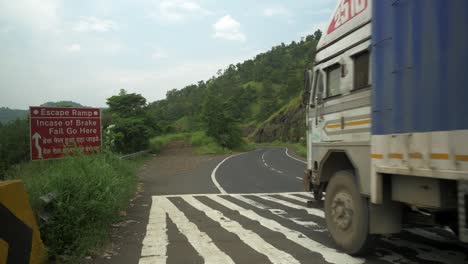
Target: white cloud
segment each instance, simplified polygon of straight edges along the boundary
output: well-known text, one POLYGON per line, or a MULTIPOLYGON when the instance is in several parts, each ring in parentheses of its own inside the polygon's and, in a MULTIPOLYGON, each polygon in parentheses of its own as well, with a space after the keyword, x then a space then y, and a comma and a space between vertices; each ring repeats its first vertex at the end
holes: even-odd
POLYGON ((79 32, 105 32, 118 29, 117 28, 117 24, 111 20, 100 19, 95 17, 81 17, 80 21, 76 24, 73 30, 79 32))
POLYGON ((321 30, 323 35, 325 35, 325 33, 329 24, 328 21, 322 21, 317 23, 316 23, 309 27, 308 28, 306 31, 299 32, 298 35, 302 37, 304 37, 308 35, 312 35, 317 29, 320 29, 321 30))
POLYGON ((122 50, 122 45, 119 43, 114 42, 110 42, 103 45, 105 51, 109 53, 113 54, 117 53, 122 50))
POLYGON ((11 30, 12 29, 8 26, 0 26, 0 33, 9 33, 11 30))
POLYGON ((334 10, 330 8, 323 8, 321 9, 308 11, 307 13, 309 14, 316 15, 331 15, 334 10))
POLYGON ((310 33, 314 33, 317 29, 319 29, 323 32, 326 32, 327 26, 328 28, 329 22, 327 21, 321 21, 323 22, 319 22, 312 25, 310 33))
POLYGON ((280 15, 290 15, 290 11, 287 9, 283 7, 271 7, 263 10, 263 15, 269 17, 280 15))
POLYGON ((240 28, 241 26, 239 22, 234 19, 229 15, 226 15, 222 17, 213 25, 215 32, 213 36, 215 38, 219 38, 229 40, 239 41, 244 42, 246 41, 246 37, 240 28))
POLYGON ((160 20, 167 22, 180 22, 190 18, 198 17, 202 17, 211 14, 211 12, 203 8, 197 3, 192 1, 174 0, 164 0, 159 3, 156 14, 151 15, 160 20))
POLYGON ((151 55, 151 58, 155 60, 157 60, 164 59, 168 57, 166 53, 160 50, 156 50, 158 51, 154 51, 151 55))
MULTIPOLYGON (((174 88, 180 89, 188 85, 196 83, 201 80, 207 80, 216 74, 219 69, 224 69, 230 64, 234 64, 251 58, 255 55, 251 52, 239 57, 227 57, 201 61, 187 61, 174 65, 169 65, 160 70, 154 69, 141 70, 129 69, 108 69, 98 72, 97 82, 110 89, 117 89, 115 87, 128 89, 132 92, 140 93, 150 101, 159 100, 164 98, 167 91, 174 88)), ((114 94, 118 93, 118 90, 110 91, 102 98, 106 98, 114 94)))
POLYGON ((0 16, 4 20, 21 24, 34 29, 43 30, 58 30, 60 20, 59 18, 60 0, 2 0, 0 3, 0 16))
POLYGON ((81 49, 81 45, 76 43, 73 43, 73 44, 66 46, 65 49, 67 52, 76 53, 74 52, 79 52, 81 49))

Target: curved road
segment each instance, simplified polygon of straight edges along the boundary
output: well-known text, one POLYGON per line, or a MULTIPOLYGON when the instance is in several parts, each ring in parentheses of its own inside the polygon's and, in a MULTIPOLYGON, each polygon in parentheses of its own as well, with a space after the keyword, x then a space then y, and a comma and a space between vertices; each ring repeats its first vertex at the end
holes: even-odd
POLYGON ((228 193, 258 193, 291 192, 299 192, 303 190, 302 177, 306 167, 305 163, 294 159, 286 155, 286 148, 270 147, 259 147, 257 150, 241 154, 230 158, 221 165, 216 172, 216 179, 223 189, 228 193))
MULTIPOLYGON (((306 226, 311 219, 305 208, 305 200, 297 199, 290 199, 295 197, 306 198, 305 194, 290 194, 282 195, 281 192, 299 192, 303 191, 302 176, 306 166, 305 162, 289 155, 285 148, 273 147, 259 147, 254 151, 241 154, 227 159, 217 170, 215 175, 219 185, 228 193, 253 193, 262 193, 261 195, 251 196, 243 196, 255 202, 245 201, 251 205, 257 203, 257 210, 261 204, 266 205, 264 209, 272 211, 277 210, 282 217, 301 223, 306 226), (295 205, 302 206, 291 209, 295 205), (265 195, 269 193, 276 193, 271 195, 265 195)), ((419 228, 404 229, 401 234, 383 237, 375 241, 375 252, 363 259, 361 263, 391 263, 395 264, 406 263, 468 263, 468 254, 467 247, 458 242, 451 232, 440 228, 423 229, 419 228)), ((304 234, 312 238, 323 246, 336 249, 329 235, 326 231, 324 218, 312 221, 318 225, 313 228, 307 227, 299 230, 304 234), (319 232, 313 232, 321 229, 319 232)), ((339 261, 326 260, 325 254, 322 254, 326 261, 333 263, 349 263, 354 260, 344 258, 339 261)), ((315 209, 322 210, 323 203, 316 204, 315 209)), ((317 252, 321 252, 322 248, 317 248, 317 252)))

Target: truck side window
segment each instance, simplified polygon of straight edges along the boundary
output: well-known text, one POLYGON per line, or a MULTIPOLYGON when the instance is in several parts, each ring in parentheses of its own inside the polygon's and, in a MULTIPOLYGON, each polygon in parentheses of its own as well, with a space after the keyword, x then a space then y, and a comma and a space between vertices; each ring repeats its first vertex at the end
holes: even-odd
POLYGON ((332 97, 340 94, 340 81, 341 75, 340 64, 335 64, 326 69, 327 75, 327 86, 326 97, 332 97))
POLYGON ((353 56, 354 64, 354 83, 353 90, 356 90, 365 88, 369 87, 370 83, 369 82, 369 51, 365 51, 357 54, 353 56))
MULTIPOLYGON (((316 72, 316 76, 315 81, 316 79, 315 85, 314 96, 318 96, 320 93, 320 96, 323 96, 324 89, 323 80, 323 75, 318 69, 316 72)), ((318 103, 317 101, 316 103, 318 103)), ((315 101, 315 98, 314 99, 315 101)))

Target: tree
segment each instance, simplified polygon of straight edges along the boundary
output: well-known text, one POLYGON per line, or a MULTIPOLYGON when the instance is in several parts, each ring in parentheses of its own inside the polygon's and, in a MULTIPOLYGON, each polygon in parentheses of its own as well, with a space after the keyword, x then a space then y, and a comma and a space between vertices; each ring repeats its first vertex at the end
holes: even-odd
POLYGON ((160 129, 156 124, 155 119, 151 117, 146 109, 146 99, 139 94, 132 93, 128 94, 123 88, 117 96, 113 96, 107 99, 107 103, 109 106, 108 112, 110 112, 111 116, 106 118, 112 120, 112 124, 108 126, 105 132, 106 144, 114 151, 122 153, 127 153, 134 152, 145 149, 148 145, 149 137, 160 129))
POLYGON ((315 40, 318 40, 316 41, 320 40, 321 36, 322 38, 322 31, 319 29, 314 32, 314 36, 315 40))
POLYGON ((29 129, 29 119, 17 119, 7 123, 0 127, 0 180, 4 177, 7 170, 13 165, 29 159, 30 155, 29 144, 30 146, 29 129))
POLYGON ((109 111, 122 117, 127 117, 141 115, 146 105, 146 100, 142 95, 133 93, 129 94, 123 89, 121 89, 119 95, 111 97, 107 99, 107 104, 109 107, 109 111))
POLYGON ((237 147, 241 145, 242 141, 241 136, 241 132, 239 127, 233 118, 227 114, 223 105, 221 102, 220 98, 214 95, 213 92, 209 92, 205 98, 202 111, 202 119, 207 135, 215 139, 216 142, 224 148, 232 149, 237 147))

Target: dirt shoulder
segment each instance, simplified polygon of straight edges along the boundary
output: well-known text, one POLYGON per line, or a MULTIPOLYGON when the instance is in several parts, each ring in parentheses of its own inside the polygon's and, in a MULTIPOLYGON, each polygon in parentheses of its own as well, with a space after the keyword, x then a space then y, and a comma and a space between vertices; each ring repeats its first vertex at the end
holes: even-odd
POLYGON ((108 263, 127 264, 138 263, 140 255, 142 241, 146 232, 146 227, 151 206, 151 197, 154 195, 177 194, 210 193, 218 193, 217 189, 211 181, 211 173, 215 166, 228 155, 215 156, 207 155, 199 155, 193 152, 193 150, 182 142, 175 142, 168 146, 166 150, 159 155, 154 156, 144 163, 140 169, 138 174, 139 180, 139 191, 135 198, 131 201, 126 211, 122 213, 122 221, 112 227, 111 236, 111 243, 100 252, 97 257, 87 257, 83 263, 108 263))

